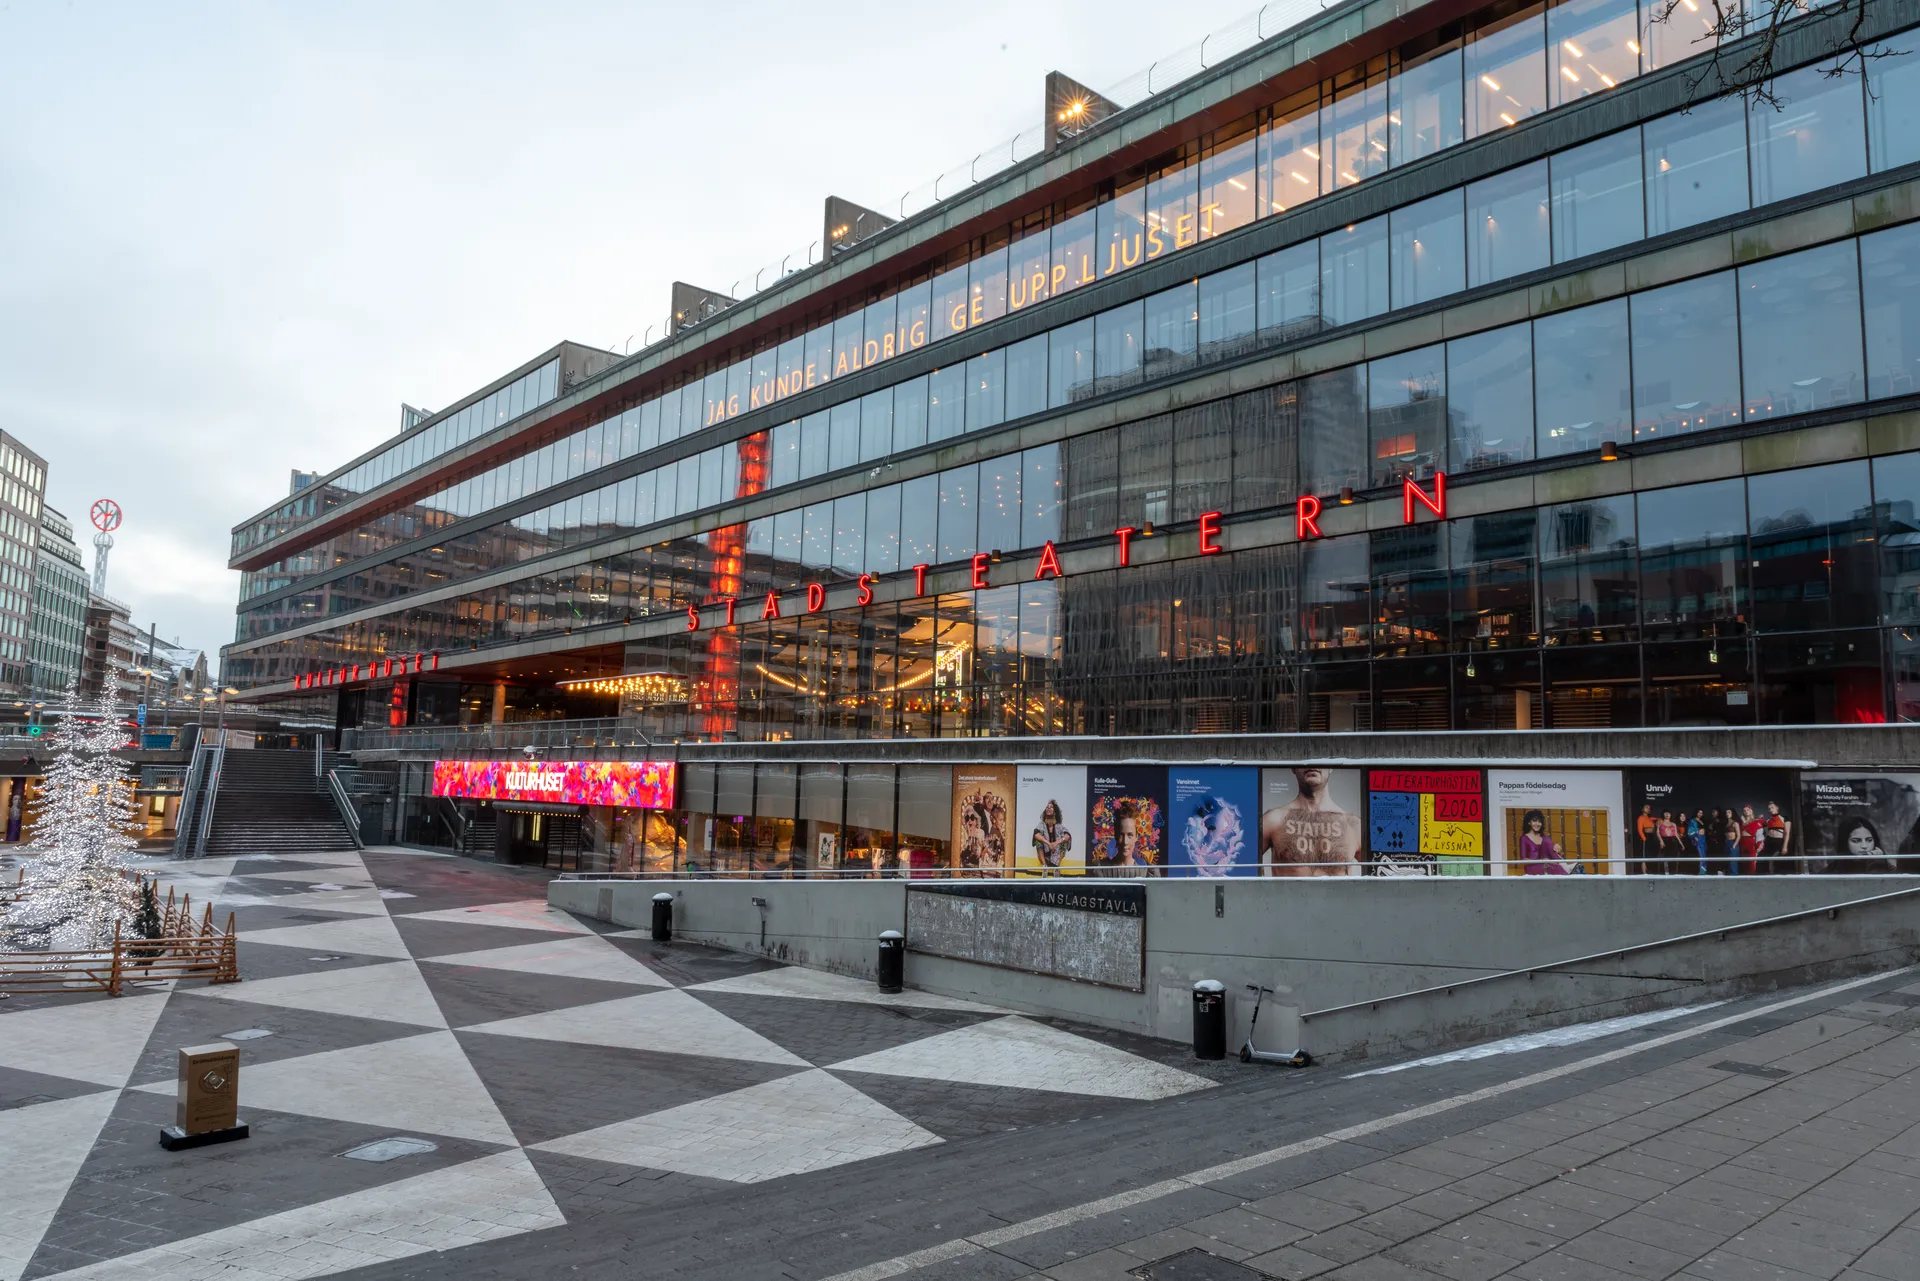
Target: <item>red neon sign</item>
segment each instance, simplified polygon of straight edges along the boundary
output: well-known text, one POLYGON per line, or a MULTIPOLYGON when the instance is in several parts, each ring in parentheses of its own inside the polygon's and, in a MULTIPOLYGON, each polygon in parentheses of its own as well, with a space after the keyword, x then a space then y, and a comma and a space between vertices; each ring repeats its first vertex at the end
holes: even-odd
POLYGON ((1415 524, 1415 501, 1425 507, 1438 519, 1446 520, 1446 505, 1445 472, 1435 472, 1433 480, 1433 493, 1431 497, 1410 477, 1403 481, 1403 524, 1415 524))
POLYGON ((1198 543, 1199 551, 1202 555, 1222 553, 1224 549, 1219 545, 1218 538, 1221 531, 1222 512, 1212 511, 1201 514, 1198 520, 1198 543))

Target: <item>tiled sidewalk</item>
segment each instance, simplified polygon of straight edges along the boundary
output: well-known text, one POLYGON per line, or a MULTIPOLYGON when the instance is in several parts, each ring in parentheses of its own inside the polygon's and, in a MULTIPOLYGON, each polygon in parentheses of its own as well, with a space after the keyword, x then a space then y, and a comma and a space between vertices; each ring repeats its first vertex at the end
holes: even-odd
POLYGON ((1906 984, 1596 1090, 1478 1127, 1399 1147, 1391 1130, 1374 1137, 1384 1148, 1344 1143, 1247 1179, 1214 1185, 1240 1202, 1118 1239, 1147 1216, 1114 1216, 1081 1226, 1068 1241, 1044 1235, 911 1275, 1050 1278, 1054 1281, 1228 1281, 1261 1277, 1481 1281, 1613 1281, 1624 1278, 1916 1281, 1920 1270, 1920 984, 1906 984))

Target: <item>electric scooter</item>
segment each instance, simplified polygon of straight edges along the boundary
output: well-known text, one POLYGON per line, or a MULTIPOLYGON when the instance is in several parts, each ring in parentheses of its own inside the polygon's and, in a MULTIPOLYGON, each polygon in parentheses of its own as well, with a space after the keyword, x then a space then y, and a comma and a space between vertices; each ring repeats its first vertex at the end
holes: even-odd
POLYGON ((1298 1068, 1309 1067, 1312 1063, 1312 1057, 1302 1048, 1290 1053, 1275 1051, 1264 1051, 1256 1048, 1254 1039, 1257 1028, 1258 1017, 1264 996, 1273 994, 1273 989, 1256 984, 1247 984, 1247 989, 1256 992, 1256 1003, 1250 1024, 1248 1037, 1240 1052, 1240 1058, 1243 1063, 1261 1062, 1278 1064, 1298 1068))

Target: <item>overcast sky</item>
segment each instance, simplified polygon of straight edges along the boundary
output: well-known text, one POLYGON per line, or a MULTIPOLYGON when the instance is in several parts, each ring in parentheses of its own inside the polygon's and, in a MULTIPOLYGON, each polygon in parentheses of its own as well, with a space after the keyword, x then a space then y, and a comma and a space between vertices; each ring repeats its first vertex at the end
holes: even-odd
POLYGON ((720 289, 817 236, 829 192, 886 210, 905 192, 1039 119, 1043 74, 1054 68, 1101 88, 1249 12, 1249 0, 1110 0, 1094 6, 987 0, 953 4, 644 3, 236 4, 0 0, 0 426, 49 460, 48 501, 82 524, 92 500, 110 495, 125 507, 107 590, 132 604, 136 623, 211 651, 232 638, 238 576, 225 568, 231 527, 286 494, 290 468, 331 469, 397 429, 400 402, 439 409, 565 338, 620 350, 666 313, 669 282, 681 278, 720 289))

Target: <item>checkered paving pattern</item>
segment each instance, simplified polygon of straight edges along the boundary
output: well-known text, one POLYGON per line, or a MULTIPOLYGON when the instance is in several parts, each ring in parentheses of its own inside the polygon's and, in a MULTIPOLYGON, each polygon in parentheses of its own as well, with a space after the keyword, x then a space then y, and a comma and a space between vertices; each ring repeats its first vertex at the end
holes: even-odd
POLYGON ((884 997, 865 983, 696 946, 668 944, 548 907, 539 875, 404 850, 373 850, 291 858, 249 857, 152 864, 163 881, 236 916, 243 983, 139 985, 119 1000, 88 994, 17 997, 0 1008, 0 1281, 47 1278, 311 1278, 511 1237, 697 1194, 844 1167, 990 1133, 1151 1102, 1208 1088, 1174 1047, 1081 1031, 923 992, 884 997), (159 1148, 156 1130, 172 1121, 176 1048, 232 1036, 242 1050, 241 1109, 249 1140, 176 1154, 159 1148), (431 1145, 382 1163, 344 1157, 369 1143, 405 1135, 431 1145))

